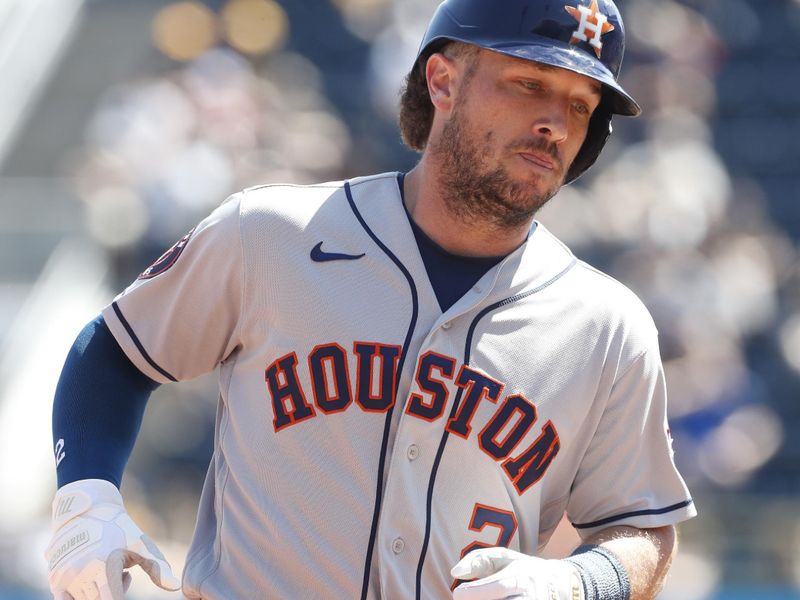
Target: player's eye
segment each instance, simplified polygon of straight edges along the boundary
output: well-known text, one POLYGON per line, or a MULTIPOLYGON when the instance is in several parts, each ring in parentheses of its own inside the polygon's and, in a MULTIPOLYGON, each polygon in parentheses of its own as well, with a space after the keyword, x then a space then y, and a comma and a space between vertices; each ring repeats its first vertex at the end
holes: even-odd
POLYGON ((587 103, 578 101, 573 103, 573 108, 578 114, 583 115, 587 115, 591 114, 591 110, 587 103))
POLYGON ((523 80, 519 82, 525 89, 533 91, 539 91, 543 90, 543 86, 539 82, 527 80, 523 80))

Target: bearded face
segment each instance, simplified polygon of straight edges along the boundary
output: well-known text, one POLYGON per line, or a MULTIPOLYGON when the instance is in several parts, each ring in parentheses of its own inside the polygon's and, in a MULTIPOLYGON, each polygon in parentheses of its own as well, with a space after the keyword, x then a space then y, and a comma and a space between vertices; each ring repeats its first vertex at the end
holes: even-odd
POLYGON ((584 142, 592 114, 603 96, 600 84, 585 76, 566 70, 482 50, 472 61, 462 61, 455 71, 456 75, 446 93, 452 96, 452 105, 437 135, 430 140, 429 150, 439 172, 439 192, 450 213, 468 222, 479 222, 498 229, 519 228, 529 223, 535 214, 564 184, 568 169, 584 142))
POLYGON ((445 124, 440 137, 430 150, 436 157, 440 169, 441 193, 450 212, 463 220, 485 222, 499 229, 517 228, 530 221, 536 212, 557 193, 564 181, 565 170, 554 144, 543 138, 514 140, 501 147, 497 136, 491 128, 482 133, 469 119, 459 104, 445 124), (532 171, 522 176, 512 177, 500 157, 512 157, 518 152, 549 155, 558 174, 548 182, 545 175, 532 171))

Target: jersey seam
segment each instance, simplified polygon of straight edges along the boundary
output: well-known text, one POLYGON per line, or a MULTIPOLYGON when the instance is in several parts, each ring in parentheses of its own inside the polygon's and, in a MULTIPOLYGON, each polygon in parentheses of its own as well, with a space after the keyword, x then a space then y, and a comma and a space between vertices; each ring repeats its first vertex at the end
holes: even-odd
POLYGON ((311 185, 307 185, 283 183, 278 183, 258 185, 249 187, 242 190, 242 194, 253 191, 271 188, 280 188, 282 187, 298 189, 318 188, 325 189, 341 189, 342 185, 341 182, 336 184, 333 183, 329 184, 324 183, 311 185))
MULTIPOLYGON (((635 365, 638 362, 650 351, 650 348, 645 348, 638 353, 633 357, 628 365, 624 367, 621 373, 616 376, 609 392, 609 396, 613 395, 615 389, 618 384, 625 376, 635 365)), ((608 408, 608 405, 605 407, 608 408)))
POLYGON ((360 185, 374 181, 384 179, 390 179, 388 178, 396 179, 398 172, 394 172, 389 172, 378 174, 368 177, 361 179, 363 180, 352 182, 354 181, 348 180, 347 182, 350 187, 352 187, 355 185, 360 185))
POLYGON ((589 272, 606 279, 619 286, 626 290, 631 291, 624 284, 612 276, 600 270, 595 267, 584 261, 579 259, 578 264, 584 269, 589 272))
MULTIPOLYGON (((197 587, 198 591, 202 598, 202 587, 218 570, 221 563, 222 547, 222 529, 225 516, 225 508, 224 497, 229 477, 229 468, 227 460, 222 459, 222 465, 223 473, 221 477, 222 480, 219 489, 219 500, 215 495, 213 507, 216 512, 218 501, 219 509, 216 531, 216 538, 212 550, 214 557, 213 565, 205 577, 199 581, 197 587)), ((220 428, 219 441, 215 448, 215 454, 221 457, 225 455, 221 451, 230 421, 228 411, 224 410, 223 422, 220 428)), ((232 377, 228 378, 225 392, 229 395, 230 386, 232 377)), ((222 397, 220 397, 220 402, 222 402, 222 397)))
MULTIPOLYGON (((224 519, 224 496, 229 474, 228 463, 223 457, 222 464, 223 472, 219 489, 219 508, 215 542, 212 549, 214 560, 207 574, 198 582, 197 589, 202 597, 203 591, 203 586, 218 570, 221 563, 222 547, 222 530, 224 519)), ((243 190, 238 201, 237 214, 237 227, 240 255, 240 263, 242 271, 240 290, 241 295, 239 307, 239 316, 236 327, 232 335, 234 340, 241 339, 241 333, 247 286, 247 273, 242 226, 242 213, 243 203, 248 190, 243 190)), ((223 410, 223 422, 220 427, 219 440, 214 450, 215 454, 222 459, 223 455, 221 451, 230 421, 228 411, 223 410)), ((230 387, 232 379, 232 374, 227 380, 224 393, 230 398, 230 387)), ((212 508, 216 511, 217 507, 216 492, 212 508)), ((230 366, 231 371, 235 366, 236 357, 230 366)), ((218 401, 223 403, 222 392, 218 401)))
POLYGON ((240 255, 240 263, 242 271, 240 290, 241 295, 239 307, 239 316, 236 327, 233 333, 233 340, 241 340, 241 332, 246 299, 247 289, 247 275, 248 271, 246 263, 246 256, 244 246, 244 239, 242 219, 242 214, 243 204, 247 191, 245 190, 239 199, 237 211, 237 227, 240 255))
MULTIPOLYGON (((230 421, 227 408, 223 412, 224 421, 220 427, 219 440, 214 452, 222 459, 222 479, 219 490, 219 509, 215 543, 212 551, 215 555, 213 565, 206 576, 198 583, 198 590, 202 597, 202 587, 218 570, 221 563, 222 549, 222 531, 225 515, 225 504, 224 499, 229 473, 229 467, 222 450, 230 421)), ((245 255, 242 228, 242 205, 248 190, 244 190, 239 201, 237 211, 237 229, 238 233, 242 274, 240 309, 237 326, 234 332, 234 340, 241 331, 247 287, 247 270, 245 262, 245 255)), ((229 399, 232 376, 227 379, 225 392, 229 399)), ((217 499, 215 496, 213 505, 215 512, 217 507, 217 499)), ((230 366, 231 370, 235 367, 236 358, 230 366)), ((223 402, 222 393, 218 402, 223 402)))
MULTIPOLYGON (((222 529, 224 518, 224 503, 223 498, 228 479, 229 469, 226 461, 223 465, 224 472, 221 484, 219 498, 219 517, 216 529, 216 537, 212 549, 214 560, 211 567, 206 575, 198 582, 197 587, 201 597, 203 596, 203 587, 209 580, 219 569, 221 562, 222 548, 222 529)), ((215 497, 214 502, 214 509, 216 510, 217 499, 215 497)))

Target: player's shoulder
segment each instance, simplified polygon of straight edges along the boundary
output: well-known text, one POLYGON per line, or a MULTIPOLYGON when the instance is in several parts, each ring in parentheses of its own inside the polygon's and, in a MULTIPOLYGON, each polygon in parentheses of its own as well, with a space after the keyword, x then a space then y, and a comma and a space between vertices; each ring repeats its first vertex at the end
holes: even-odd
POLYGON ((355 177, 350 179, 330 181, 320 183, 308 184, 275 183, 258 185, 246 188, 240 193, 242 200, 255 207, 268 208, 286 207, 292 201, 301 203, 307 207, 313 207, 325 202, 337 194, 346 194, 346 188, 357 189, 367 187, 396 186, 397 172, 384 173, 355 177))
POLYGON ((649 338, 657 334, 655 324, 650 312, 639 296, 625 284, 585 261, 574 256, 569 248, 551 232, 542 227, 541 233, 549 237, 550 245, 566 255, 572 256, 572 265, 559 281, 561 291, 567 296, 563 300, 573 309, 595 323, 600 324, 608 331, 634 334, 638 337, 649 338))
POLYGON ((344 181, 329 181, 315 184, 298 184, 282 183, 264 184, 246 188, 238 194, 242 215, 247 215, 263 213, 293 214, 302 215, 308 213, 312 213, 333 196, 341 194, 344 185, 344 181))
POLYGON ((599 299, 613 300, 627 309, 636 307, 646 311, 646 309, 642 301, 636 293, 624 283, 582 259, 576 259, 575 276, 585 281, 586 285, 597 293, 599 299))
POLYGON ((280 183, 266 184, 249 187, 237 194, 243 219, 250 219, 267 216, 274 218, 304 221, 313 217, 327 204, 348 203, 349 190, 359 190, 370 187, 376 188, 382 186, 396 186, 397 173, 382 173, 343 180, 339 180, 310 184, 300 184, 280 183))
POLYGON ((583 260, 578 259, 571 274, 585 292, 584 301, 591 313, 602 316, 612 328, 626 337, 637 339, 648 345, 657 335, 656 325, 648 308, 639 296, 627 285, 583 260))

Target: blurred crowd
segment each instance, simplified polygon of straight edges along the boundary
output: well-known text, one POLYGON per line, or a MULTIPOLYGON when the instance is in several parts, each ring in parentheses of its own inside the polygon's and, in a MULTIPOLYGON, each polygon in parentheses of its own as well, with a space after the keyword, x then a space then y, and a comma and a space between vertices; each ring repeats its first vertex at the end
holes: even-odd
MULTIPOLYGON (((797 400, 800 389, 800 205, 794 202, 800 173, 797 162, 800 127, 800 2, 795 0, 617 0, 627 21, 628 45, 622 82, 646 109, 642 119, 615 119, 615 132, 596 167, 557 196, 538 217, 581 257, 624 282, 641 296, 657 321, 668 382, 671 424, 677 462, 697 500, 700 517, 686 528, 686 553, 676 566, 663 598, 712 599, 724 583, 755 577, 774 585, 800 586, 800 567, 782 551, 800 549, 800 511, 786 508, 786 522, 770 526, 786 536, 780 544, 761 545, 760 532, 722 521, 723 514, 764 523, 769 510, 798 492, 800 444, 791 433, 800 423, 797 400), (727 508, 717 503, 726 498, 737 505, 727 508), (725 530, 738 531, 733 545, 725 530)), ((98 101, 80 147, 70 149, 63 168, 81 202, 88 234, 112 261, 112 287, 119 290, 228 195, 250 185, 282 181, 305 183, 413 167, 414 155, 401 147, 395 125, 398 91, 437 0, 234 0, 163 3, 152 19, 153 54, 134 79, 108 90, 98 101)), ((213 377, 179 386, 161 386, 149 404, 144 427, 125 481, 127 499, 143 528, 158 527, 180 557, 191 532, 196 501, 211 450, 216 394, 213 377)))

